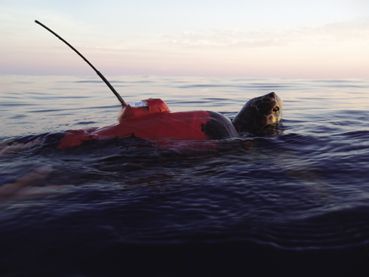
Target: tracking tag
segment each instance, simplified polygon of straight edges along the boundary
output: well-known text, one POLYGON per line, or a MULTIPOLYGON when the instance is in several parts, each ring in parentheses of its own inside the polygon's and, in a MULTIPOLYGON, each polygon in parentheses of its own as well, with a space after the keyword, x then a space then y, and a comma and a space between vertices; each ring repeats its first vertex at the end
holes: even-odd
POLYGON ((128 105, 134 108, 147 107, 148 107, 148 104, 146 100, 141 100, 143 101, 139 101, 131 103, 128 105))

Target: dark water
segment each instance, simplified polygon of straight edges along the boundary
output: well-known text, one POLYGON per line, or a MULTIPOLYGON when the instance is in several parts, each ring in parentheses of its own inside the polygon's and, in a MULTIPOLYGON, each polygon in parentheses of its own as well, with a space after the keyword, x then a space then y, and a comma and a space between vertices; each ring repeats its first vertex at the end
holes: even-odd
POLYGON ((284 276, 288 274, 296 276, 355 276, 367 273, 366 264, 369 258, 369 82, 357 80, 272 80, 209 78, 120 77, 113 80, 113 84, 128 101, 136 101, 150 97, 159 97, 167 101, 173 111, 205 109, 220 112, 232 118, 247 99, 274 91, 284 100, 283 124, 278 135, 263 137, 247 137, 219 142, 219 150, 207 147, 205 143, 175 143, 168 148, 158 148, 146 142, 132 139, 92 142, 75 149, 63 151, 56 149, 55 144, 64 130, 108 125, 114 123, 119 113, 119 106, 108 90, 96 78, 54 77, 1 77, 0 100, 1 130, 0 141, 0 276, 209 276, 219 274, 225 276, 284 276))

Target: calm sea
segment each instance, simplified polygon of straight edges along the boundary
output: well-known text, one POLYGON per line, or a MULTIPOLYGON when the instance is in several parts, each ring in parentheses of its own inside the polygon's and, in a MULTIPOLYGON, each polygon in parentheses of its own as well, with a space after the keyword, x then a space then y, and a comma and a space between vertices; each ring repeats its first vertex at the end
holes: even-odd
POLYGON ((220 150, 207 149, 205 145, 192 148, 180 145, 166 149, 156 148, 143 141, 131 139, 89 143, 78 148, 62 151, 54 146, 64 130, 103 126, 115 123, 120 110, 120 105, 105 85, 94 77, 53 77, 1 76, 0 81, 0 276, 211 276, 217 274, 225 276, 284 276, 288 274, 295 276, 355 276, 365 271, 369 256, 369 80, 308 80, 174 77, 112 77, 112 84, 129 103, 152 97, 165 99, 172 111, 207 110, 220 112, 232 118, 248 99, 273 91, 284 100, 283 121, 277 135, 262 137, 246 136, 238 140, 252 141, 247 149, 229 141, 220 141, 220 150))

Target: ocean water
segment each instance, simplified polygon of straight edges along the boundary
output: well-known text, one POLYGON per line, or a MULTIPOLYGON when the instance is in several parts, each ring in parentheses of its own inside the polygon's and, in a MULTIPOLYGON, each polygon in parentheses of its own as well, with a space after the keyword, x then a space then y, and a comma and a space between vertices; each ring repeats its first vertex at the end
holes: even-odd
POLYGON ((161 98, 167 102, 172 111, 205 110, 220 112, 232 119, 248 99, 274 91, 284 100, 283 119, 277 134, 266 136, 245 135, 238 139, 218 141, 219 149, 208 148, 204 142, 191 146, 178 142, 167 148, 156 147, 144 141, 131 139, 90 142, 74 149, 58 150, 56 144, 64 130, 106 126, 115 123, 120 111, 119 103, 104 84, 95 77, 45 76, 1 76, 0 81, 0 276, 209 276, 217 274, 225 276, 284 276, 288 274, 295 276, 352 276, 365 275, 369 252, 369 80, 297 80, 275 79, 126 76, 111 78, 112 84, 129 103, 148 98, 161 98))

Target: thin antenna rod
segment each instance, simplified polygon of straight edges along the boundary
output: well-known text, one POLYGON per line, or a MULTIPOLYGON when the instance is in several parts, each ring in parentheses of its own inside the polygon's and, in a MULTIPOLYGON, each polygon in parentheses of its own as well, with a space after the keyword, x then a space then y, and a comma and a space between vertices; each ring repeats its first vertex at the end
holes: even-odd
POLYGON ((35 22, 50 32, 67 45, 85 61, 96 73, 104 82, 110 89, 118 99, 122 105, 123 108, 127 106, 126 102, 123 99, 119 94, 113 87, 110 83, 102 74, 102 73, 97 70, 83 55, 70 44, 60 36, 52 30, 37 20, 35 20, 35 22))

